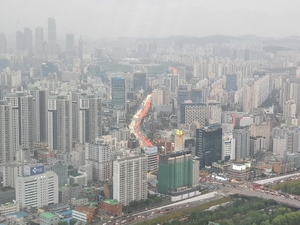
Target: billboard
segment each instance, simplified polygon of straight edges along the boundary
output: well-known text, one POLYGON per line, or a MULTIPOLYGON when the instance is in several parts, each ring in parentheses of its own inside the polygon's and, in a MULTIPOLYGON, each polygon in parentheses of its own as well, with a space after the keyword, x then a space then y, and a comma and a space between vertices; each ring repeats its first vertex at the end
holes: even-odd
POLYGON ((27 165, 25 166, 24 167, 24 175, 30 176, 42 174, 44 173, 44 165, 27 165))
POLYGON ((145 147, 144 150, 146 154, 155 154, 159 151, 158 150, 157 146, 154 146, 150 147, 145 147))

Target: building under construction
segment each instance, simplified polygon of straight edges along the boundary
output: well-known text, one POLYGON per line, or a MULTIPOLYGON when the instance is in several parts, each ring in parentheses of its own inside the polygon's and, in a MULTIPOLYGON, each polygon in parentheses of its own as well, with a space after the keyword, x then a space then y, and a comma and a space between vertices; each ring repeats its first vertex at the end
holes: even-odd
POLYGON ((158 181, 158 192, 164 194, 168 194, 172 192, 176 192, 185 190, 188 188, 192 187, 193 181, 193 163, 191 151, 178 151, 173 153, 163 154, 159 155, 158 181))

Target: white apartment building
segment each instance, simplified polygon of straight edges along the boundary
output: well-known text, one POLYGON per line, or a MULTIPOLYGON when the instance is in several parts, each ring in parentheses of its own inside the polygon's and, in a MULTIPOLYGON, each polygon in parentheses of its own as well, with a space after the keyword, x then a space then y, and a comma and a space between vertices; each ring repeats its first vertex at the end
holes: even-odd
POLYGON ((59 150, 69 152, 72 150, 72 100, 66 95, 60 95, 56 96, 50 96, 48 100, 48 140, 49 150, 59 150))
POLYGON ((284 105, 283 112, 283 119, 286 120, 289 118, 295 118, 296 116, 296 111, 297 107, 295 101, 291 99, 291 100, 286 101, 284 105))
POLYGON ((96 179, 100 181, 105 180, 112 178, 112 167, 111 154, 111 150, 110 146, 106 143, 104 141, 102 138, 97 138, 94 143, 86 143, 85 146, 85 154, 86 164, 88 164, 92 165, 93 171, 93 175, 94 179, 96 179))
POLYGON ((233 137, 232 133, 228 134, 223 135, 222 140, 222 160, 225 160, 225 158, 234 159, 236 158, 235 151, 235 144, 236 140, 233 137))
POLYGON ((221 106, 220 104, 210 103, 212 104, 208 104, 207 109, 207 120, 209 123, 210 124, 221 124, 222 111, 221 106))
POLYGON ((5 96, 4 99, 5 100, 12 105, 13 120, 14 150, 14 155, 19 148, 32 149, 33 145, 34 137, 34 128, 33 124, 34 112, 33 97, 24 92, 17 92, 15 93, 10 93, 5 96))
POLYGON ((6 163, 2 165, 3 183, 3 185, 4 187, 9 186, 15 188, 15 182, 17 178, 17 177, 25 175, 24 174, 24 168, 25 164, 24 163, 16 162, 12 162, 10 163, 6 163))
POLYGON ((192 186, 195 187, 199 185, 199 175, 200 161, 197 159, 193 159, 193 182, 192 186))
POLYGON ((264 137, 266 140, 266 149, 269 149, 270 147, 270 141, 271 131, 271 127, 269 123, 263 122, 264 123, 256 124, 251 124, 250 128, 251 132, 251 136, 254 137, 264 137))
POLYGON ((147 176, 148 164, 146 155, 139 155, 115 160, 113 164, 113 199, 119 200, 118 201, 123 204, 126 205, 133 201, 138 201, 143 199, 147 199, 147 176))
POLYGON ((47 136, 48 128, 48 101, 49 91, 45 89, 46 90, 34 90, 32 93, 34 97, 35 101, 34 107, 35 111, 34 110, 35 116, 34 120, 35 130, 35 140, 36 142, 40 142, 47 143, 48 134, 47 136))
POLYGON ((243 101, 242 99, 243 107, 243 111, 247 112, 251 112, 256 108, 257 108, 263 104, 265 100, 267 100, 270 94, 270 82, 269 75, 267 75, 260 78, 256 81, 253 83, 246 84, 243 89, 243 101))
POLYGON ((16 180, 16 199, 19 204, 21 208, 28 206, 35 207, 42 207, 47 205, 52 204, 58 203, 58 176, 53 171, 49 171, 38 175, 19 177, 16 180))
POLYGON ((276 138, 273 138, 273 153, 279 155, 281 157, 283 157, 285 152, 287 151, 287 139, 278 137, 274 137, 276 138))
POLYGON ((96 140, 94 139, 102 135, 102 106, 101 99, 97 98, 93 95, 81 95, 79 99, 79 104, 78 125, 78 138, 80 143, 90 142, 96 140))
POLYGON ((160 89, 154 89, 152 92, 152 103, 156 105, 163 105, 164 103, 164 90, 160 89))
POLYGON ((0 163, 12 162, 13 161, 14 151, 14 145, 13 139, 14 141, 13 132, 13 121, 12 106, 11 104, 6 102, 7 101, 0 101, 0 163))

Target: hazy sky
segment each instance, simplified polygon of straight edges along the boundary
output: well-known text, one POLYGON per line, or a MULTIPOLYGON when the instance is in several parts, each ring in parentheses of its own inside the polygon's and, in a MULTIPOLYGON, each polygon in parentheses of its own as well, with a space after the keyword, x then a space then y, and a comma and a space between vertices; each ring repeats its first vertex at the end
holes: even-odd
POLYGON ((104 37, 162 37, 174 35, 183 35, 204 36, 216 34, 231 35, 241 35, 252 34, 262 36, 272 36, 283 37, 293 35, 300 35, 300 0, 0 0, 0 31, 5 32, 7 36, 14 35, 16 30, 21 30, 25 27, 30 27, 33 31, 36 26, 43 26, 46 32, 48 17, 55 17, 57 29, 58 38, 65 37, 66 32, 75 33, 77 37, 81 34, 85 37, 95 38, 104 37))

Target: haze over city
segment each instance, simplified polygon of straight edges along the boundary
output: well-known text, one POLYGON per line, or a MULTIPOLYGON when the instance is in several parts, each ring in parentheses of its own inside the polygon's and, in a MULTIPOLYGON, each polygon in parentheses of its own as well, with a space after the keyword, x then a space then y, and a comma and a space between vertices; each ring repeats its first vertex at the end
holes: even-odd
POLYGON ((114 0, 66 0, 62 1, 58 0, 33 0, 29 1, 15 0, 2 0, 0 10, 1 16, 0 27, 2 31, 13 37, 14 31, 24 27, 28 27, 32 29, 37 26, 45 27, 47 22, 47 17, 55 17, 57 22, 57 32, 59 40, 64 36, 64 32, 68 32, 75 33, 89 39, 94 39, 104 37, 164 37, 176 35, 194 36, 225 35, 235 36, 246 35, 254 35, 266 37, 283 37, 295 35, 300 35, 299 31, 296 28, 300 19, 300 3, 296 0, 288 0, 290 1, 279 0, 275 1, 269 0, 259 1, 261 0, 247 1, 231 0, 225 1, 217 0, 207 1, 191 0, 187 1, 177 0, 128 0, 124 1, 114 0))
POLYGON ((251 1, 231 0, 84 0, 0 0, 0 225, 238 225, 300 225, 300 61, 300 1, 256 0, 251 1))

